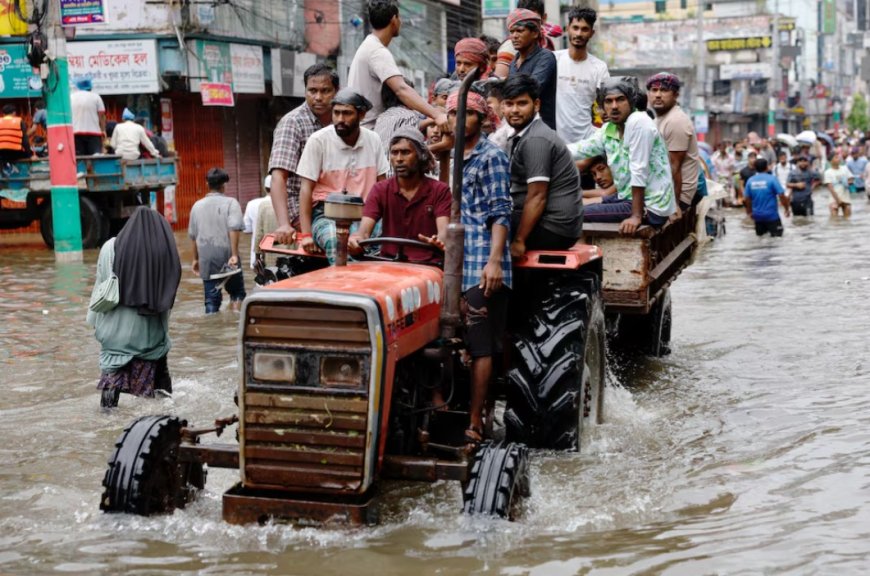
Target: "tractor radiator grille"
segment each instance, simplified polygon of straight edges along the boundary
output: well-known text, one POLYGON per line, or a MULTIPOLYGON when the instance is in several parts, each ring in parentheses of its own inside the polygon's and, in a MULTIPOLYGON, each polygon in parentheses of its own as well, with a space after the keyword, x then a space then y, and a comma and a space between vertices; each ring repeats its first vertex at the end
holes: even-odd
POLYGON ((251 486, 289 490, 337 492, 356 492, 361 488, 364 475, 368 402, 365 397, 333 396, 292 392, 287 394, 250 392, 245 394, 244 423, 244 460, 246 484, 251 486))
POLYGON ((243 421, 241 444, 244 466, 244 482, 247 487, 289 491, 351 494, 365 491, 365 461, 367 441, 368 389, 371 345, 365 312, 357 308, 296 302, 252 304, 248 306, 244 336, 246 355, 243 421), (296 375, 290 382, 267 382, 254 378, 251 358, 257 349, 294 354, 296 375), (359 359, 359 371, 354 373, 353 383, 330 379, 324 364, 330 358, 359 359))

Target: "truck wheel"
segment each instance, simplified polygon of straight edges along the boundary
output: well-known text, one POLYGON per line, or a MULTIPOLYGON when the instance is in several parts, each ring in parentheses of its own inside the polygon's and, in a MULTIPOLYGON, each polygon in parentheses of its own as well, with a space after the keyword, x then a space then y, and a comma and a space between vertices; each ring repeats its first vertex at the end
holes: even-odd
POLYGON ((576 436, 576 450, 581 451, 581 434, 585 424, 602 424, 605 387, 606 362, 605 352, 606 329, 603 303, 600 297, 594 296, 592 300, 592 309, 587 331, 585 343, 583 366, 582 387, 583 409, 578 420, 578 430, 576 436))
POLYGON ((648 316, 647 333, 648 353, 655 357, 661 357, 670 354, 671 326, 672 322, 671 299, 669 289, 665 289, 659 299, 654 305, 648 316))
POLYGON ((178 457, 182 428, 187 422, 169 416, 147 416, 138 419, 125 429, 115 446, 115 450, 108 462, 108 468, 103 480, 104 490, 99 508, 105 512, 122 512, 146 516, 151 514, 171 512, 176 508, 182 508, 195 497, 197 490, 204 488, 205 472, 201 463, 180 463, 178 457))
MULTIPOLYGON (((80 196, 80 212, 82 236, 82 249, 90 249, 99 247, 104 235, 104 227, 106 223, 106 219, 97 206, 90 198, 80 196)), ((51 203, 49 199, 40 219, 40 231, 45 244, 49 248, 54 249, 53 223, 51 203)))
POLYGON ((515 443, 495 444, 489 441, 481 445, 475 455, 472 463, 468 483, 464 486, 463 497, 463 511, 468 514, 481 514, 497 516, 511 520, 515 519, 521 498, 530 496, 529 463, 527 446, 515 443))
MULTIPOLYGON (((553 278, 542 285, 536 294, 523 295, 527 302, 527 311, 513 331, 512 369, 508 373, 505 420, 507 438, 534 447, 557 449, 578 449, 580 426, 586 407, 583 390, 586 341, 591 320, 595 322, 595 346, 589 349, 590 361, 597 354, 599 370, 603 370, 603 336, 604 330, 599 278, 595 274, 590 273, 564 278, 553 278)), ((600 406, 602 393, 589 388, 590 403, 597 395, 596 406, 600 406)), ((603 383, 603 379, 590 376, 590 383, 603 383)))

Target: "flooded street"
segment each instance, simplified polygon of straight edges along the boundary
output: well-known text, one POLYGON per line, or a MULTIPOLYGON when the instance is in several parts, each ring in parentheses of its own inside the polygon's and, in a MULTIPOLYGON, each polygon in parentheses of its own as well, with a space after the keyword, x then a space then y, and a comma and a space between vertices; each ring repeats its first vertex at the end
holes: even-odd
MULTIPOLYGON (((784 239, 757 239, 738 211, 728 211, 728 235, 704 249, 673 286, 673 354, 611 366, 604 424, 589 431, 589 450, 583 454, 533 454, 532 497, 516 523, 463 517, 458 483, 388 486, 379 527, 350 529, 299 529, 286 526, 230 526, 221 520, 221 493, 238 480, 237 471, 210 470, 206 490, 195 504, 170 516, 147 518, 102 514, 98 508, 106 462, 123 427, 144 414, 174 413, 200 426, 234 413, 233 395, 239 377, 236 357, 237 315, 230 312, 204 318, 200 281, 186 270, 171 321, 172 350, 168 358, 176 389, 173 399, 151 401, 122 395, 119 408, 109 415, 99 410, 97 344, 84 320, 98 252, 89 250, 82 265, 55 265, 53 253, 44 249, 0 246, 0 273, 4 281, 0 309, 0 574, 147 574, 485 574, 553 576, 580 574, 865 574, 870 563, 870 266, 867 238, 870 211, 864 199, 855 197, 852 221, 833 221, 823 214, 810 223, 787 223, 784 239)), ((178 232, 184 263, 189 262, 189 242, 178 232)), ((826 203, 819 197, 815 207, 822 214, 826 203)))

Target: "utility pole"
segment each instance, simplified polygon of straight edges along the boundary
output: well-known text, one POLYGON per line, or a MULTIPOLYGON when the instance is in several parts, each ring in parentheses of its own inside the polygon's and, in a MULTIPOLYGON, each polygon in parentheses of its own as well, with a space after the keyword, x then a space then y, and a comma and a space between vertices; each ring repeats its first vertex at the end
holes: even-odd
MULTIPOLYGON (((695 110, 700 113, 706 113, 705 91, 706 85, 706 45, 704 41, 704 0, 697 0, 696 29, 697 40, 695 98, 695 110)), ((698 141, 703 142, 706 134, 700 133, 697 136, 698 141)))
POLYGON ((80 216, 79 195, 76 176, 77 171, 71 109, 68 67, 66 55, 66 42, 60 19, 60 3, 56 0, 50 0, 46 18, 49 50, 48 57, 42 68, 48 67, 48 75, 43 74, 46 103, 52 214, 55 256, 57 262, 82 262, 82 236, 80 216))
POLYGON ((780 70, 780 46, 779 23, 779 0, 776 0, 774 8, 772 38, 772 49, 773 53, 771 61, 770 96, 769 100, 768 123, 768 137, 773 139, 776 135, 776 121, 775 117, 780 86, 781 75, 780 70))

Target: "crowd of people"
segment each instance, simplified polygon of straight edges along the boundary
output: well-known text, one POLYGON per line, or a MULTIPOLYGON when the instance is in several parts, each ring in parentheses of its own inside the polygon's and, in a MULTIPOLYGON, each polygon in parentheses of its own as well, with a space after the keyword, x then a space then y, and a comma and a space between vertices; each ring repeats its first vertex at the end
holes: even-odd
MULTIPOLYGON (((189 231, 194 257, 191 268, 203 278, 206 314, 219 311, 224 289, 236 308, 245 296, 238 237, 243 230, 253 234, 251 265, 259 258, 259 240, 271 231, 277 244, 293 244, 306 253, 335 262, 337 241, 335 223, 324 215, 324 200, 336 192, 364 199, 363 220, 351 230, 350 254, 360 254, 367 238, 380 236, 416 239, 428 245, 405 252, 412 262, 439 263, 451 210, 450 177, 454 136, 464 134, 460 216, 465 229, 463 281, 466 347, 471 360, 472 388, 471 421, 465 438, 478 442, 482 434, 482 412, 495 358, 501 353, 514 261, 530 250, 567 250, 580 239, 584 222, 614 222, 627 235, 644 225, 660 228, 690 213, 707 191, 707 181, 719 179, 756 221, 758 233, 781 234, 777 200, 787 213, 812 213, 812 203, 801 200, 821 181, 840 199, 843 186, 863 186, 868 160, 853 150, 845 168, 835 153, 829 168, 814 151, 795 150, 796 165, 786 171, 771 142, 722 143, 715 153, 699 144, 692 121, 679 105, 680 77, 665 71, 642 81, 632 77, 610 77, 606 64, 588 51, 598 15, 590 8, 572 8, 567 15, 567 49, 552 51, 552 36, 563 31, 547 23, 542 1, 521 0, 507 19, 507 40, 467 38, 455 43, 455 72, 433 83, 426 100, 402 75, 388 46, 401 33, 402 23, 396 0, 369 0, 367 8, 372 31, 359 48, 350 67, 347 86, 342 87, 337 72, 322 63, 304 71, 305 102, 281 118, 275 130, 263 200, 249 203, 244 216, 237 201, 222 194, 229 176, 217 167, 208 172, 209 193, 192 208, 189 231), (475 69, 478 77, 467 97, 465 124, 458 124, 459 84, 475 69), (846 178, 846 171, 861 170, 861 177, 846 178)), ((161 358, 159 345, 145 359, 161 358)), ((385 244, 381 254, 391 256, 393 248, 385 244)))

